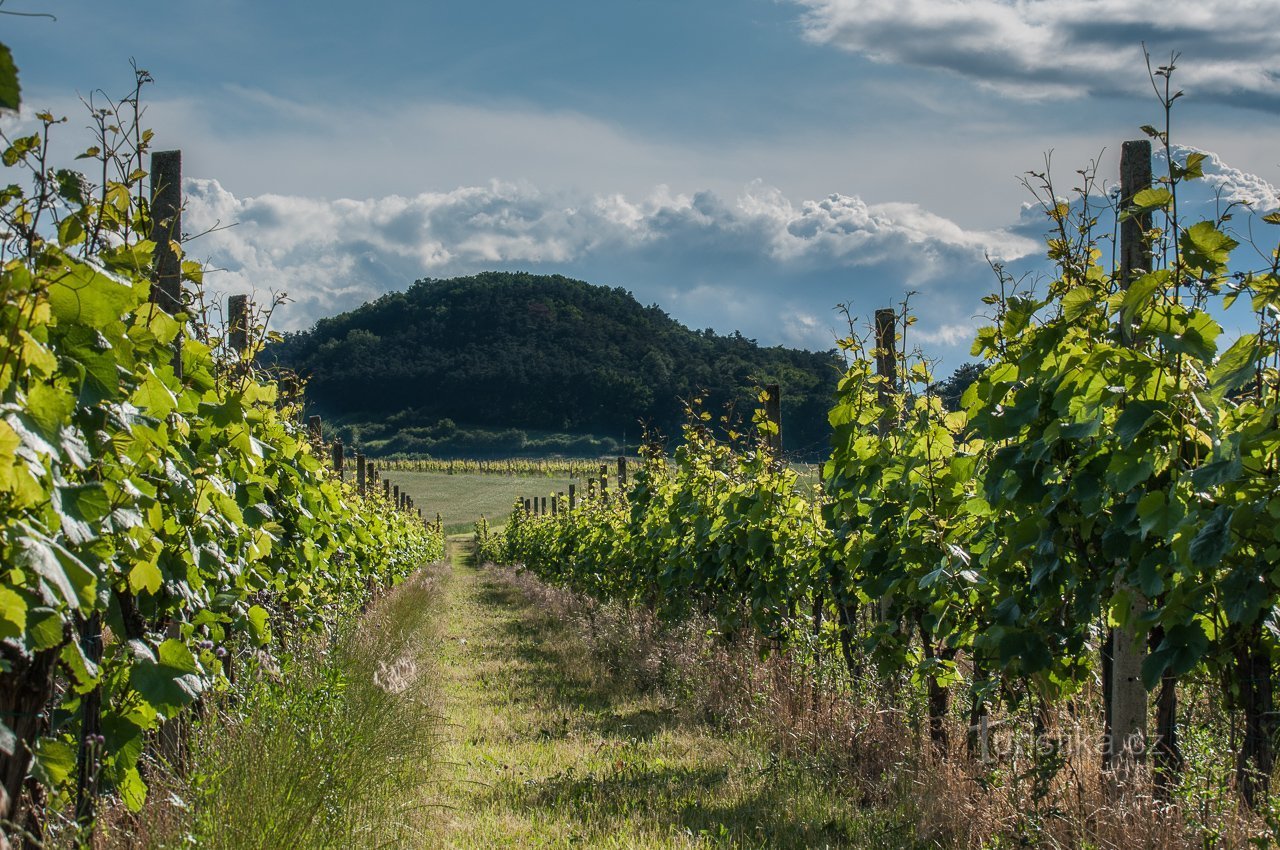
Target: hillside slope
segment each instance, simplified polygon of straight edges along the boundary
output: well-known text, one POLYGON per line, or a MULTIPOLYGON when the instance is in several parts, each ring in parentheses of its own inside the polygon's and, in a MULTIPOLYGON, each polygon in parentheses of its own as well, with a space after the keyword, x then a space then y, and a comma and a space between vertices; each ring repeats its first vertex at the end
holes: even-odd
POLYGON ((625 438, 634 447, 644 423, 667 435, 677 433, 683 417, 683 400, 704 394, 708 410, 718 414, 726 403, 747 417, 754 406, 754 386, 774 381, 783 386, 785 441, 790 454, 810 455, 826 447, 826 414, 838 372, 836 353, 760 347, 746 337, 689 330, 655 306, 643 307, 629 292, 555 276, 492 272, 449 280, 422 280, 352 311, 320 321, 309 331, 290 335, 269 349, 266 356, 309 376, 308 397, 316 412, 335 418, 375 450, 472 454, 500 451, 497 446, 459 444, 459 429, 506 429, 508 443, 518 430, 625 438))

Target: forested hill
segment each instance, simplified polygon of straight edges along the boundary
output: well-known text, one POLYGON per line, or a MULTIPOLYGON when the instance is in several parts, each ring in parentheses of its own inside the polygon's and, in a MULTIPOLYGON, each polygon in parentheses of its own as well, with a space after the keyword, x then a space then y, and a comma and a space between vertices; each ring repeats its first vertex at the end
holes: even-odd
POLYGON ((828 431, 826 417, 837 378, 838 355, 762 346, 737 334, 726 336, 686 328, 655 306, 643 307, 629 292, 556 276, 490 272, 464 278, 416 281, 407 291, 391 293, 350 312, 319 321, 310 331, 288 335, 264 355, 309 376, 307 395, 315 411, 346 425, 345 431, 374 450, 458 454, 499 451, 494 438, 461 439, 459 432, 504 428, 507 442, 523 439, 513 431, 594 435, 636 445, 642 421, 668 436, 678 435, 683 401, 704 391, 710 411, 718 417, 728 401, 749 421, 756 385, 775 382, 783 387, 784 440, 789 453, 812 455, 825 450, 828 431))

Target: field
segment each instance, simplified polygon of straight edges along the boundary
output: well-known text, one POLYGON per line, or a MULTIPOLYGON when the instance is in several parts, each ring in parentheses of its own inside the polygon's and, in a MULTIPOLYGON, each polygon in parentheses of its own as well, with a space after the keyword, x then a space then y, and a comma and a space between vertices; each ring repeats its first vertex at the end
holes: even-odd
POLYGON ((526 477, 484 474, 454 474, 431 472, 394 471, 389 474, 392 481, 409 494, 425 516, 433 519, 438 512, 444 521, 446 533, 452 534, 470 531, 477 520, 484 515, 494 527, 504 524, 515 500, 566 492, 570 483, 575 483, 581 490, 584 486, 580 480, 565 478, 537 476, 526 477))

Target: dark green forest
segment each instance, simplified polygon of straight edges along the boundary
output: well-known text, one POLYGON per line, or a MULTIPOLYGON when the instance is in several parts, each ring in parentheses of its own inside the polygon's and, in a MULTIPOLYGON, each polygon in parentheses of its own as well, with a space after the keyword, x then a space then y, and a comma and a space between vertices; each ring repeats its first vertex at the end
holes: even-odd
POLYGON ((321 320, 309 331, 290 334, 263 352, 266 360, 295 369, 307 379, 308 408, 332 422, 338 433, 374 454, 431 454, 442 457, 547 452, 590 455, 636 447, 644 427, 668 438, 679 433, 686 401, 699 396, 716 419, 727 413, 750 420, 758 385, 780 383, 783 397, 784 451, 797 459, 815 458, 827 450, 827 415, 841 362, 835 351, 817 352, 762 346, 742 335, 689 330, 656 306, 643 306, 625 289, 597 286, 560 276, 490 272, 448 280, 425 279, 346 313, 321 320))

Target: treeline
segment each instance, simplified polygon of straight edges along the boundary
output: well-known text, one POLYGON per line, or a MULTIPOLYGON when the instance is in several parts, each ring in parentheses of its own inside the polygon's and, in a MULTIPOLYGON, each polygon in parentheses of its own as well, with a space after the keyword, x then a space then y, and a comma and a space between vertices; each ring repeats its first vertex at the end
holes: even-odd
POLYGON ((678 433, 686 400, 701 395, 710 409, 734 408, 750 412, 757 386, 776 382, 786 387, 783 412, 791 450, 801 457, 819 454, 826 446, 826 414, 841 362, 835 351, 819 352, 761 346, 737 333, 725 336, 686 328, 656 306, 643 307, 629 292, 556 276, 490 272, 464 278, 416 281, 407 291, 390 293, 351 312, 321 320, 309 331, 291 334, 264 352, 267 359, 296 369, 308 378, 307 398, 328 420, 347 426, 346 440, 362 444, 370 453, 478 456, 519 453, 521 443, 544 443, 537 450, 556 452, 558 439, 565 454, 608 454, 636 443, 642 424, 667 435, 678 433), (574 445, 564 434, 588 437, 588 445, 574 445))

